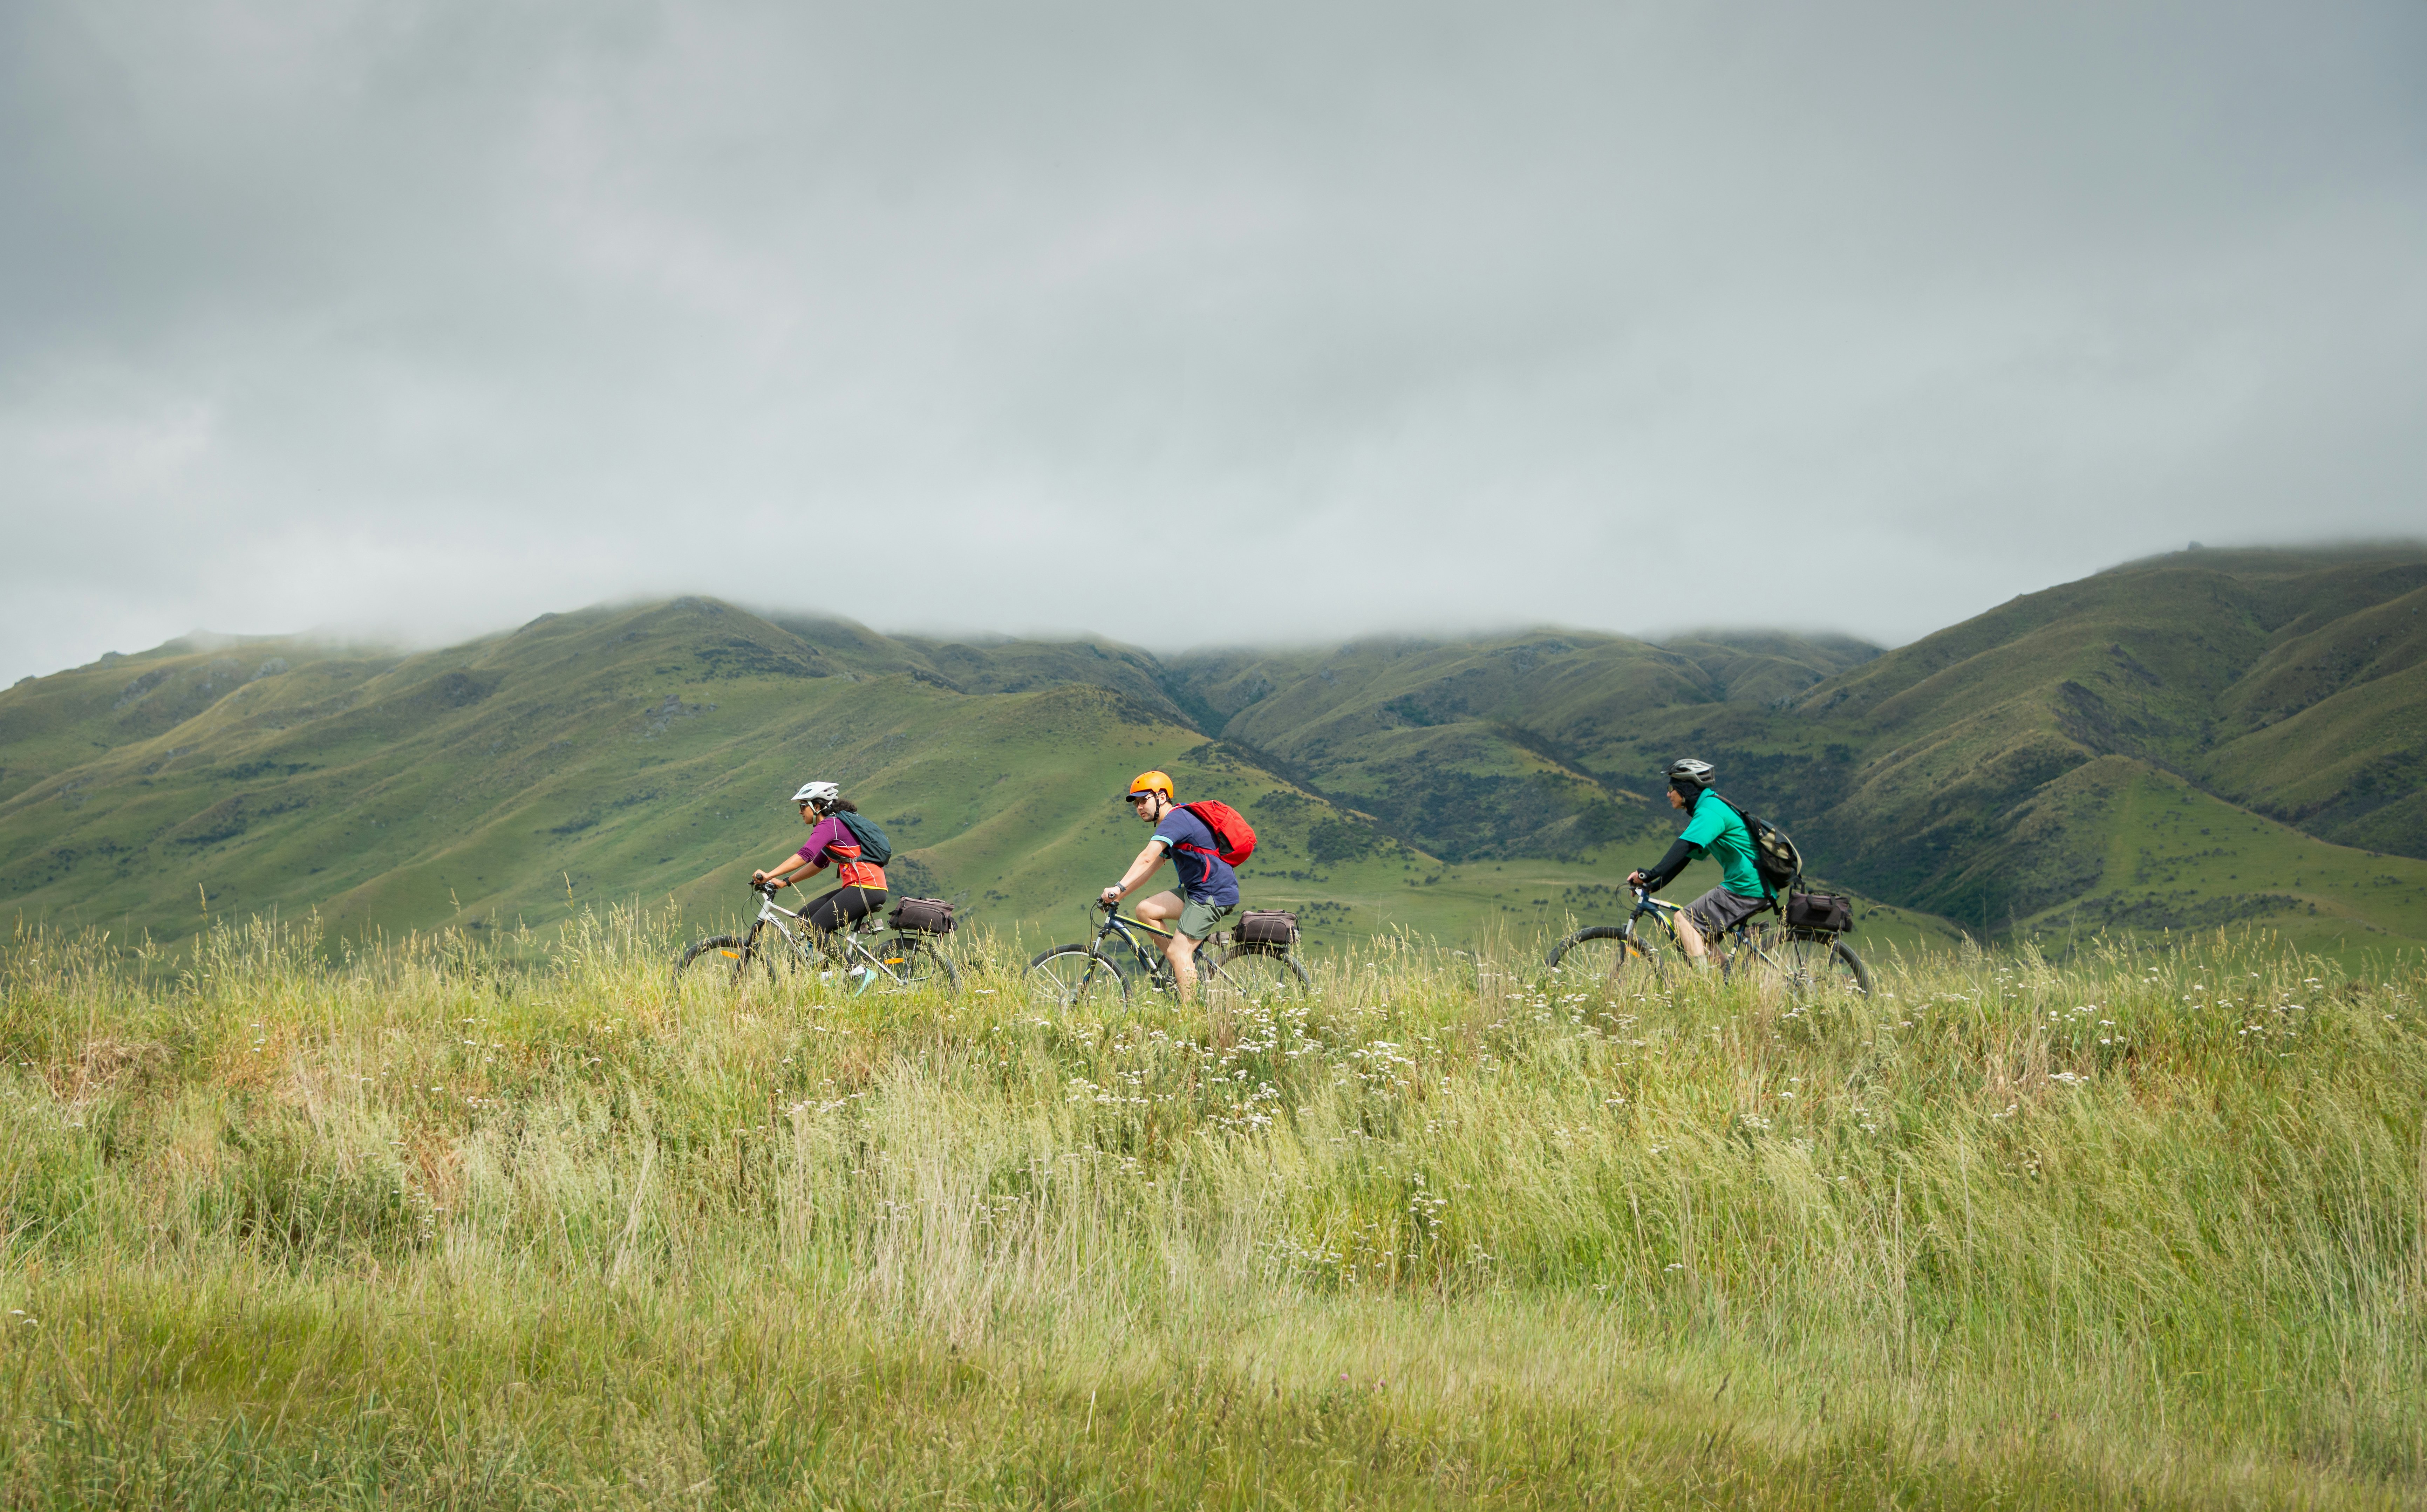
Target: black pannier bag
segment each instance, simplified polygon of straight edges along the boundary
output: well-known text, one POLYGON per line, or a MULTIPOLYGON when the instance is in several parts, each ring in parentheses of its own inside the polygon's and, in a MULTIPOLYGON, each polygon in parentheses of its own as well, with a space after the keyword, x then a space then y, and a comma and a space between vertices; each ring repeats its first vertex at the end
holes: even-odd
POLYGON ((1852 900, 1848 896, 1809 892, 1792 892, 1787 896, 1784 918, 1788 928, 1831 933, 1843 933, 1852 928, 1852 900))
POLYGON ((1243 914, 1234 933, 1238 944, 1245 946, 1264 946, 1286 947, 1295 944, 1298 935, 1297 918, 1294 912, 1272 910, 1247 910, 1243 914))
POLYGON ((936 935, 949 935, 955 929, 954 905, 941 899, 905 898, 896 903, 890 916, 891 926, 898 931, 936 935))

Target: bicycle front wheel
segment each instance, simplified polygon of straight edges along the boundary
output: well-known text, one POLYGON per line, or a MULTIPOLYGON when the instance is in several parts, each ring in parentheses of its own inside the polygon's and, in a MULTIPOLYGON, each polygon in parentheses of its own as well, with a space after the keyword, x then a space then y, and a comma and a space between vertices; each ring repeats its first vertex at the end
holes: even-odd
POLYGON ((1286 951, 1267 946, 1247 945, 1230 948, 1201 972, 1200 984, 1217 1003, 1265 1004, 1303 1000, 1311 993, 1311 980, 1304 966, 1286 951))
POLYGON ((1107 1008, 1126 1003, 1130 984, 1113 960, 1083 944, 1070 944, 1043 951, 1031 961, 1027 975, 1032 994, 1065 1008, 1077 1007, 1107 1008))
POLYGON ((1626 926, 1588 926, 1569 935, 1551 950, 1545 961, 1556 982, 1585 986, 1606 984, 1613 987, 1656 984, 1666 976, 1661 957, 1626 926))
POLYGON ((1789 992, 1800 998, 1839 992, 1867 997, 1873 989, 1866 967, 1850 948, 1834 936, 1772 927, 1755 933, 1752 938, 1755 958, 1779 975, 1789 992))
POLYGON ((948 994, 958 991, 957 972, 952 962, 927 937, 904 934, 882 941, 875 954, 896 986, 906 989, 937 986, 948 994))
POLYGON ((722 986, 738 984, 747 979, 756 966, 773 970, 752 935, 723 935, 701 939, 685 951, 676 965, 674 975, 676 987, 688 983, 709 983, 722 986))

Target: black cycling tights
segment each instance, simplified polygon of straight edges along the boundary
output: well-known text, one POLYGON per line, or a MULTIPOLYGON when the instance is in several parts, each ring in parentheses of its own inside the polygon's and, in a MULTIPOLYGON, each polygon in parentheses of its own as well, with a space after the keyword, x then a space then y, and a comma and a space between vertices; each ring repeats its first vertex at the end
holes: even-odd
POLYGON ((882 908, 888 900, 887 890, 845 886, 816 898, 803 912, 802 917, 821 935, 831 933, 843 921, 855 921, 882 908))

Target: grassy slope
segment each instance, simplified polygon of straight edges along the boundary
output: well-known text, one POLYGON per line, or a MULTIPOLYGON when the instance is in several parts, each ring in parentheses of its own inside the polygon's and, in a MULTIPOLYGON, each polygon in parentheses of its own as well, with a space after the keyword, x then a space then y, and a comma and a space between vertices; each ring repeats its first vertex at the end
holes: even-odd
POLYGON ((1879 1000, 1789 1005, 1701 977, 1645 994, 1539 993, 1524 960, 1393 950, 1325 967, 1316 1002, 1249 1011, 1217 1028, 1157 1000, 1099 1019, 1048 1015, 998 977, 955 1000, 830 999, 817 983, 671 994, 662 933, 581 921, 531 970, 457 937, 331 961, 259 927, 205 939, 187 974, 39 936, 0 947, 0 1501, 46 1505, 1639 1507, 2416 1506, 2427 1493, 2427 1320, 2419 1179, 2427 1067, 2417 957, 2346 983, 2316 959, 2204 939, 2167 952, 2110 949, 2063 969, 1974 955, 1887 967, 1879 1000))
POLYGON ((2417 866, 2320 841, 2407 843, 2422 706, 2412 633, 2427 551, 2388 546, 2313 553, 2206 552, 2158 559, 2028 597, 1888 655, 1814 690, 1789 718, 1702 721, 1700 732, 1772 767, 1780 803, 1850 880, 1875 893, 1995 928, 2074 909, 2142 928, 2190 927, 2223 917, 2278 917, 2304 933, 2326 917, 2414 941, 2427 936, 2419 896, 2404 883, 2417 866), (2212 828, 2238 837, 2207 877, 2153 896, 2144 882, 2174 853, 2113 797, 2159 780, 2204 789, 2212 828), (2306 826, 2307 836, 2223 812, 2238 803, 2306 826), (2269 902, 2297 897, 2289 913, 2269 902))
POLYGON ((2093 928, 2200 929, 2247 921, 2264 923, 2296 947, 2344 959, 2362 950, 2427 941, 2427 861, 2331 845, 2277 821, 2217 799, 2180 778, 2112 756, 2070 772, 2052 796, 2069 819, 2104 837, 2107 852, 2090 892, 2024 922, 2042 936, 2093 928))
MULTIPOLYGON (((2369 849, 2427 855, 2419 753, 2427 748, 2426 551, 2395 545, 2311 552, 2205 552, 2157 559, 2028 596, 1884 656, 1854 643, 1749 635, 1686 637, 1657 646, 1619 638, 1544 633, 1483 642, 1359 642, 1320 653, 1181 658, 1167 680, 1201 722, 1284 758, 1304 779, 1373 812, 1395 833, 1468 866, 1535 854, 1605 872, 1655 848, 1673 822, 1654 800, 1659 765, 1688 751, 1718 761, 1730 796, 1786 825, 1803 843, 1816 873, 1864 893, 2000 932, 2054 916, 2163 931, 2224 918, 2275 917, 2308 937, 2325 928, 2427 941, 2417 895, 2375 879, 2412 873, 2369 849), (2166 854, 2121 855, 2119 846, 2158 843, 2112 801, 2118 761, 2147 778, 2163 772, 2308 833, 2227 856, 2211 884, 2121 892, 2166 854), (2257 881, 2281 864, 2305 877, 2299 893, 2257 881)), ((1490 915, 1520 918, 1530 902, 1501 897, 1490 915)))

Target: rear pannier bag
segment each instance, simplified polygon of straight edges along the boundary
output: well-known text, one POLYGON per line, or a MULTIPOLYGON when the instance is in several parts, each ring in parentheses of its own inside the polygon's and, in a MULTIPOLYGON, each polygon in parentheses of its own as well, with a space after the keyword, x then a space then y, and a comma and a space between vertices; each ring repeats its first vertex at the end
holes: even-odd
POLYGON ((954 904, 939 899, 905 898, 896 903, 890 917, 891 926, 899 931, 935 935, 948 935, 955 929, 954 904))
POLYGON ((1784 920, 1790 929, 1840 933, 1852 927, 1852 900, 1848 896, 1808 892, 1792 892, 1787 896, 1784 920))
POLYGON ((1271 910, 1248 910, 1243 914, 1235 931, 1236 941, 1243 946, 1272 946, 1284 947, 1295 944, 1298 935, 1297 918, 1294 912, 1271 910))

